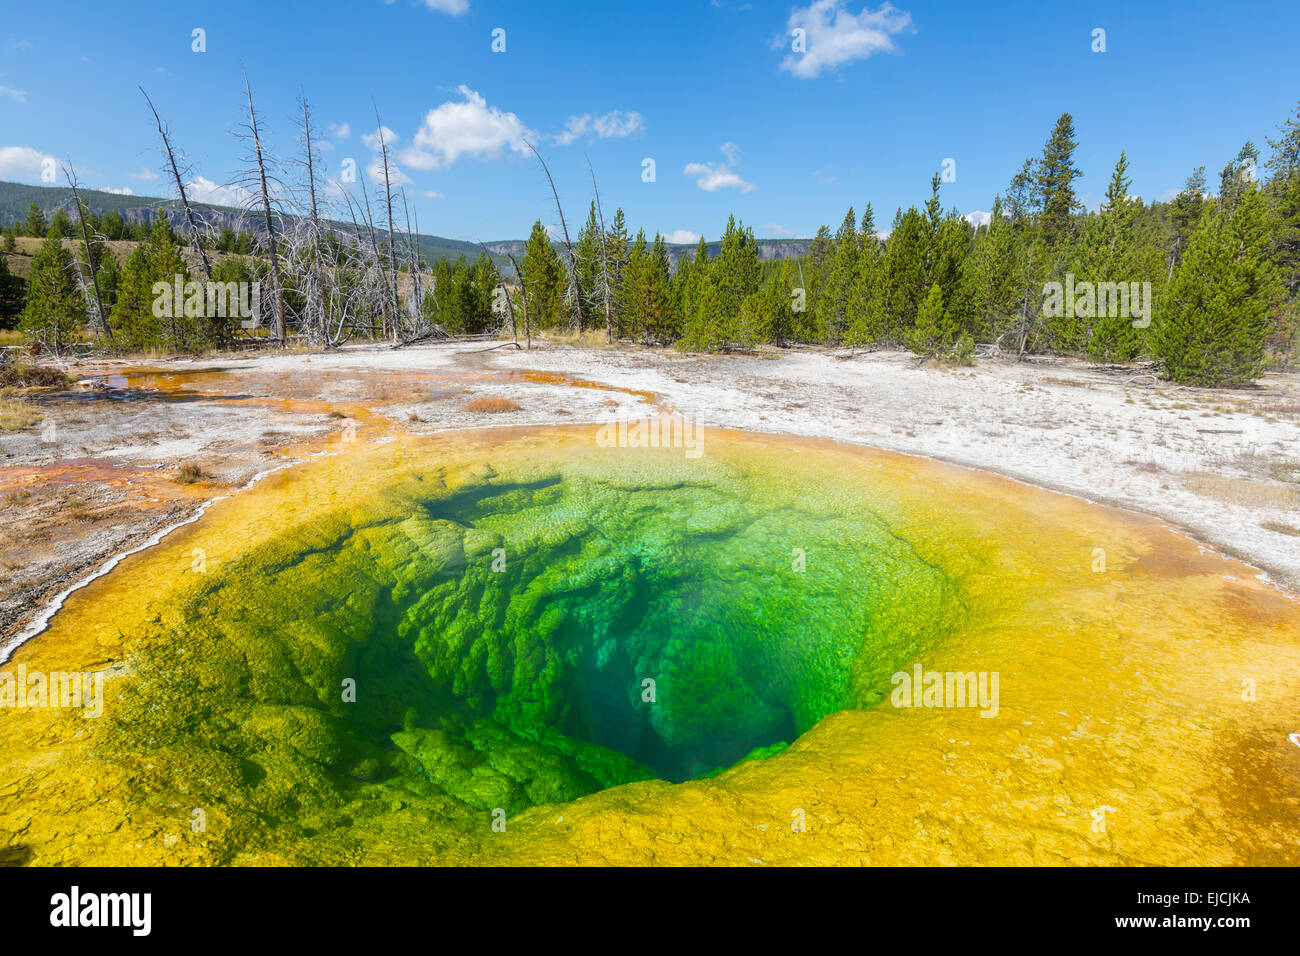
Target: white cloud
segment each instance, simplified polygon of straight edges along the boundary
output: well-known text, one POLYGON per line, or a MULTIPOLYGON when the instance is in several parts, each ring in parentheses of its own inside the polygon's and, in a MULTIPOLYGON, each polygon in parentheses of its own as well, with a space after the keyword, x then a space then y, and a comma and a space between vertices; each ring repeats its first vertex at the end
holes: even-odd
POLYGON ((670 233, 666 233, 662 236, 665 242, 671 244, 697 244, 701 237, 700 234, 683 229, 678 229, 670 233))
POLYGON ((432 11, 445 13, 454 16, 458 16, 468 12, 469 8, 468 0, 423 0, 426 7, 432 11))
POLYGON ((481 95, 462 84, 457 90, 465 100, 459 102, 449 101, 429 111, 413 138, 412 145, 401 152, 400 160, 415 169, 430 171, 448 167, 463 157, 489 160, 498 158, 508 149, 521 154, 528 152, 523 140, 534 138, 533 134, 514 113, 488 106, 481 95))
POLYGON ((327 128, 330 135, 336 140, 341 141, 347 139, 351 134, 350 126, 347 122, 339 124, 329 124, 327 128))
POLYGON ((239 207, 246 205, 252 195, 246 190, 238 186, 227 186, 219 185, 207 178, 200 176, 185 184, 187 197, 194 202, 239 207))
POLYGON ((977 210, 963 215, 963 218, 978 228, 988 225, 991 220, 991 213, 985 211, 977 210))
POLYGON ((743 192, 749 192, 756 188, 753 184, 747 182, 733 171, 720 164, 704 163, 688 163, 683 172, 689 176, 697 177, 697 186, 701 189, 707 191, 715 191, 726 188, 738 188, 743 192))
POLYGON ((128 174, 128 178, 138 181, 145 182, 156 181, 159 177, 157 172, 147 167, 141 167, 139 171, 128 174))
POLYGON ((52 156, 40 152, 29 146, 0 146, 0 178, 19 181, 28 179, 39 180, 44 168, 57 168, 57 160, 52 156))
POLYGON ((426 190, 421 192, 426 199, 434 200, 444 198, 444 194, 431 190, 426 190))
POLYGON ((129 196, 134 194, 133 190, 128 187, 117 188, 109 187, 103 187, 100 191, 111 194, 129 196))
MULTIPOLYGON (((403 172, 399 166, 390 157, 388 165, 388 177, 390 188, 395 189, 399 187, 412 184, 413 180, 403 172)), ((384 174, 383 165, 379 156, 375 156, 365 169, 372 183, 379 185, 384 185, 384 174)))
POLYGON ((550 138, 559 145, 568 145, 580 137, 588 135, 603 139, 610 138, 626 138, 644 131, 645 126, 643 118, 638 112, 629 112, 614 110, 599 116, 588 114, 569 116, 563 132, 550 138))
POLYGON ((746 181, 735 172, 734 167, 738 162, 739 149, 734 143, 728 142, 719 147, 728 161, 724 163, 688 163, 684 169, 684 175, 695 177, 697 186, 704 191, 715 191, 726 188, 737 188, 744 194, 757 188, 752 184, 746 181))
POLYGON ((27 99, 27 93, 26 91, 0 85, 0 96, 7 97, 18 103, 26 103, 27 99))
POLYGON ((389 148, 388 169, 388 179, 390 187, 394 188, 412 184, 413 180, 402 171, 394 159, 393 145, 401 137, 387 126, 380 126, 375 132, 362 134, 361 139, 364 145, 372 150, 372 160, 365 168, 370 180, 377 185, 384 185, 384 173, 381 150, 380 133, 382 131, 383 143, 389 148))
POLYGON ((773 48, 790 50, 780 64, 780 69, 800 78, 814 78, 822 72, 856 60, 865 59, 876 53, 896 51, 893 37, 905 31, 916 32, 910 13, 900 11, 887 2, 875 11, 865 8, 856 15, 846 9, 846 0, 816 0, 808 6, 794 8, 787 21, 785 34, 773 40, 773 48), (792 32, 797 29, 804 30, 805 52, 795 52, 790 48, 793 41, 792 32))
POLYGON ((375 132, 362 134, 361 139, 364 145, 373 151, 379 151, 380 147, 380 132, 382 132, 384 144, 391 150, 394 144, 399 138, 398 134, 386 126, 379 126, 375 132))
POLYGON ((790 238, 797 237, 797 232, 793 230, 776 223, 767 223, 764 227, 765 231, 775 236, 790 238))

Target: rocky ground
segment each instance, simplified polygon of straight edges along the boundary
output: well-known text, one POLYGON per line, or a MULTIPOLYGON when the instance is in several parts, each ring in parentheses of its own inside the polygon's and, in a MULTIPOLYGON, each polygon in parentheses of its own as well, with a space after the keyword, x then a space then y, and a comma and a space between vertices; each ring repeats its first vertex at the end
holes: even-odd
POLYGON ((67 367, 77 385, 20 394, 34 421, 0 432, 0 643, 21 633, 58 593, 117 555, 196 513, 205 501, 237 491, 266 470, 320 453, 338 441, 371 440, 393 432, 592 421, 676 411, 708 426, 823 436, 944 459, 1163 518, 1209 545, 1250 562, 1282 587, 1300 592, 1300 375, 1270 375, 1253 390, 1196 390, 1169 386, 1133 368, 1100 369, 1068 360, 982 359, 973 367, 924 366, 908 353, 810 350, 737 356, 698 356, 653 349, 581 347, 544 342, 527 352, 482 342, 409 347, 357 346, 335 352, 149 361, 85 361, 67 367))

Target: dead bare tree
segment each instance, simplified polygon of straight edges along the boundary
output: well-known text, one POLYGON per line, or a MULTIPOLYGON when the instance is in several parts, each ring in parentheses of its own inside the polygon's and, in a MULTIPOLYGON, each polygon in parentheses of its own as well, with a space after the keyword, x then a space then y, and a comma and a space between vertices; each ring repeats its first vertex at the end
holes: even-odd
POLYGON ((606 321, 607 344, 612 344, 613 337, 612 329, 611 288, 610 287, 605 225, 603 218, 603 212, 594 170, 588 157, 587 159, 593 185, 600 232, 605 315, 606 321))
POLYGON ((394 348, 399 348, 432 338, 449 338, 450 335, 442 325, 428 320, 425 316, 422 305, 423 301, 420 267, 420 259, 417 241, 418 231, 418 214, 415 233, 412 232, 410 212, 407 202, 404 187, 400 190, 406 221, 406 254, 412 287, 410 297, 411 327, 407 334, 400 336, 394 348))
POLYGON ((400 312, 398 296, 396 254, 394 236, 392 190, 390 171, 389 152, 384 134, 384 129, 377 106, 372 99, 377 125, 377 135, 380 146, 380 157, 383 172, 388 226, 388 249, 393 298, 392 302, 394 321, 393 335, 395 342, 399 336, 398 324, 400 312))
MULTIPOLYGON (((379 303, 379 312, 383 327, 384 334, 388 334, 388 324, 387 317, 390 304, 396 300, 396 289, 389 290, 389 278, 382 266, 382 257, 378 246, 371 206, 365 184, 364 175, 360 181, 362 189, 363 203, 360 207, 365 216, 371 249, 375 263, 380 265, 380 279, 379 286, 383 289, 384 294, 379 303)), ((371 327, 370 338, 374 337, 373 321, 371 327)), ((394 324, 398 321, 394 318, 394 324)))
POLYGON ((247 121, 244 127, 247 132, 238 135, 252 146, 252 154, 245 160, 248 165, 242 177, 246 186, 251 184, 256 191, 254 200, 259 206, 263 217, 272 283, 272 297, 276 335, 282 348, 287 342, 287 329, 284 297, 277 237, 276 221, 278 217, 269 184, 273 177, 267 174, 267 159, 246 69, 244 75, 246 94, 247 121))
POLYGON ((316 185, 316 173, 317 159, 313 144, 313 127, 310 108, 304 91, 300 91, 299 100, 300 115, 298 123, 303 150, 302 158, 298 162, 306 176, 308 222, 310 227, 306 238, 310 246, 306 250, 311 267, 307 279, 311 289, 305 300, 315 315, 308 315, 307 326, 317 330, 326 345, 330 344, 329 327, 325 304, 325 279, 326 271, 322 248, 326 234, 320 217, 316 185))
POLYGON ((570 288, 577 316, 577 328, 580 335, 584 331, 583 294, 580 286, 574 253, 567 226, 553 178, 545 161, 534 145, 529 140, 523 140, 524 144, 531 150, 541 165, 551 187, 560 221, 565 243, 570 288))
POLYGON ((178 153, 172 144, 169 129, 162 121, 147 92, 140 86, 139 88, 154 116, 158 132, 162 141, 164 152, 185 213, 193 244, 199 256, 206 280, 211 281, 211 268, 205 251, 202 231, 187 193, 184 182, 184 176, 190 171, 188 167, 182 168, 183 157, 178 161, 178 153))
POLYGON ((420 310, 421 294, 420 260, 416 235, 418 231, 418 212, 416 233, 412 232, 410 209, 408 205, 404 186, 400 190, 403 207, 406 229, 406 253, 408 273, 411 279, 411 300, 413 317, 418 318, 420 310))
POLYGON ((526 285, 523 271, 520 267, 518 262, 513 254, 506 252, 519 279, 521 288, 521 299, 523 303, 524 319, 524 323, 526 338, 526 348, 531 351, 531 338, 530 323, 526 285))
POLYGON ((72 191, 74 201, 76 205, 89 277, 89 288, 93 290, 93 302, 89 303, 94 314, 94 322, 97 334, 102 335, 105 341, 111 341, 111 332, 109 328, 98 281, 97 268, 98 264, 93 253, 86 217, 86 207, 80 196, 77 178, 70 159, 63 167, 65 178, 72 191))

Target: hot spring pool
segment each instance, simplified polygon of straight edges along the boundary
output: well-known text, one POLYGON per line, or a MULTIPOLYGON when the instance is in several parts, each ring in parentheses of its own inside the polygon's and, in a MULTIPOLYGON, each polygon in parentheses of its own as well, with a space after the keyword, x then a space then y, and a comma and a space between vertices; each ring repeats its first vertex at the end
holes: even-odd
POLYGON ((47 632, 20 648, 6 669, 105 672, 103 716, 90 720, 67 708, 0 709, 0 835, 21 862, 145 863, 788 862, 1230 862, 1245 851, 1295 863, 1297 840, 1278 829, 1297 801, 1296 757, 1285 749, 1287 705, 1295 700, 1300 607, 1231 562, 1152 521, 948 465, 826 442, 711 431, 700 459, 673 449, 600 448, 587 427, 466 433, 353 448, 269 477, 75 594, 47 632), (991 712, 944 696, 898 695, 899 674, 994 675, 1000 698, 991 712), (1184 812, 1192 791, 1219 807, 1218 830, 1194 837, 1197 818, 1184 812), (1240 698, 1242 678, 1268 687, 1249 707, 1240 698), (1099 834, 1093 827, 1098 806, 1115 821, 1099 834))

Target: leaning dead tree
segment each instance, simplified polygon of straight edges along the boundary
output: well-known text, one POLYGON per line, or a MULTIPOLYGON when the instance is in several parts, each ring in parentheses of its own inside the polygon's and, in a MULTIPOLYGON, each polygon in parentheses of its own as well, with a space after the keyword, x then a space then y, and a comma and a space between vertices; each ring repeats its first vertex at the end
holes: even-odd
POLYGON ((274 180, 277 186, 283 185, 267 172, 267 159, 246 69, 244 75, 246 94, 247 123, 243 126, 247 132, 236 134, 251 147, 251 153, 245 159, 246 168, 240 179, 245 188, 252 187, 253 198, 263 218, 272 285, 271 293, 276 335, 281 346, 286 344, 287 330, 276 222, 278 215, 271 193, 270 182, 274 180))
POLYGON ((166 156, 167 166, 170 170, 182 204, 192 239, 192 246, 198 253, 206 280, 211 281, 211 268, 205 251, 202 232, 185 187, 184 179, 190 170, 187 166, 182 168, 183 158, 178 159, 178 153, 172 144, 169 128, 164 124, 143 86, 139 88, 153 114, 158 132, 162 141, 162 150, 166 156))
POLYGON ((534 145, 529 140, 523 140, 524 144, 531 150, 541 165, 551 187, 559 217, 565 243, 570 290, 577 316, 577 329, 580 335, 584 331, 583 296, 579 281, 576 261, 567 226, 553 178, 546 163, 534 145))
MULTIPOLYGON (((87 294, 88 303, 94 316, 94 323, 97 334, 102 335, 105 341, 111 341, 111 334, 104 308, 98 280, 98 264, 92 246, 86 219, 87 208, 80 196, 77 179, 70 160, 63 167, 64 176, 72 192, 77 209, 89 280, 88 289, 93 290, 93 302, 87 294)), ((83 288, 87 288, 86 279, 82 278, 83 288)))
POLYGON ((607 338, 607 344, 613 343, 611 296, 611 287, 609 279, 609 268, 606 241, 606 232, 599 193, 593 168, 588 157, 588 165, 591 176, 597 209, 602 261, 603 293, 607 338))

